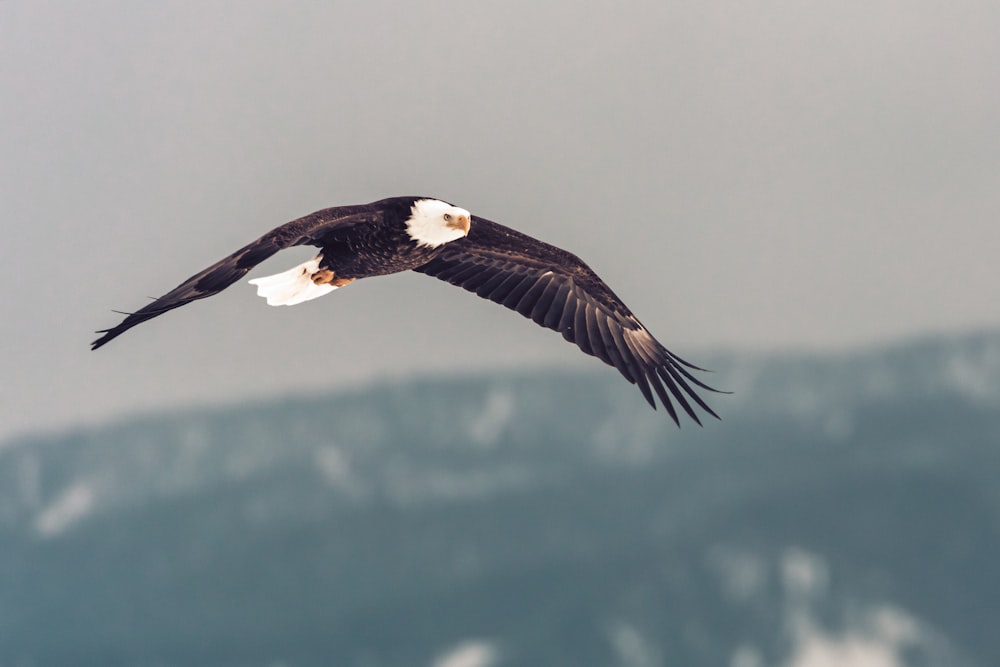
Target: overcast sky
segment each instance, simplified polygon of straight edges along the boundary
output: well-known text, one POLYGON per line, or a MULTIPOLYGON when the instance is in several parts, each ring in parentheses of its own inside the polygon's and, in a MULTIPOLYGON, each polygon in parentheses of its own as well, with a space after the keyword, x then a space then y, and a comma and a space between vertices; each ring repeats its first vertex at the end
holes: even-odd
MULTIPOLYGON (((368 280, 295 308, 268 308, 245 283, 142 325, 95 353, 87 349, 94 330, 118 323, 112 309, 134 309, 274 226, 320 208, 409 193, 439 197, 573 251, 588 261, 670 349, 694 360, 710 349, 842 348, 919 334, 1000 326, 997 265, 1000 247, 1000 4, 993 0, 632 2, 397 2, 47 2, 0 0, 0 200, 2 204, 0 436, 108 419, 118 414, 351 386, 384 378, 539 364, 600 368, 550 331, 444 283, 414 274, 368 280)), ((277 256, 252 275, 274 273, 302 261, 308 251, 277 256)))

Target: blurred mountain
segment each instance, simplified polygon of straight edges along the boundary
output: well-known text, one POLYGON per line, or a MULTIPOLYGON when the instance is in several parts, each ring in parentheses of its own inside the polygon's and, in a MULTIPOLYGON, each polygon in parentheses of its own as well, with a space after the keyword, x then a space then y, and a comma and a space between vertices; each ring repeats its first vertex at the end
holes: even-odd
POLYGON ((710 397, 725 421, 676 429, 662 412, 655 413, 611 369, 595 374, 532 372, 387 384, 353 392, 139 418, 58 436, 23 439, 0 446, 0 665, 355 666, 491 667, 500 665, 806 667, 994 666, 1000 660, 1000 356, 1000 333, 920 340, 833 356, 785 355, 717 356, 711 383, 736 393, 710 397))

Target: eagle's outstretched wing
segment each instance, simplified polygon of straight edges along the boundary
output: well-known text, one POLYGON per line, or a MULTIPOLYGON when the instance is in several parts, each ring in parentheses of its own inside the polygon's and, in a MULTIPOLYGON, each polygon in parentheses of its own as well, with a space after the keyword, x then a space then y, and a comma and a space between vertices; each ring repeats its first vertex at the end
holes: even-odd
POLYGON ((437 257, 415 270, 451 283, 516 311, 540 325, 560 332, 566 340, 574 343, 585 353, 596 357, 618 369, 629 382, 636 384, 648 402, 655 408, 654 392, 675 422, 680 423, 671 396, 695 422, 702 424, 690 403, 689 398, 709 414, 718 417, 693 389, 692 384, 710 391, 717 391, 696 379, 687 369, 704 370, 687 362, 670 352, 653 337, 627 307, 597 275, 575 255, 483 218, 473 217, 468 237, 447 244, 437 257))
POLYGON ((97 349, 136 325, 191 302, 214 295, 237 281, 253 268, 282 249, 298 245, 321 245, 326 238, 337 230, 361 222, 372 221, 371 206, 348 206, 324 209, 290 222, 283 224, 225 258, 192 276, 169 292, 140 309, 130 314, 117 326, 96 332, 104 334, 92 343, 92 349, 97 349))

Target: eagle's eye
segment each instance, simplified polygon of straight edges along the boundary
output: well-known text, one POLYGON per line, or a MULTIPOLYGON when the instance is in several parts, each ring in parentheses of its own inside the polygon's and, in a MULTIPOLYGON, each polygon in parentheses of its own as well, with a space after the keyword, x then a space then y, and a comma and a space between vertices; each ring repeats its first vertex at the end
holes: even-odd
POLYGON ((451 214, 447 213, 443 214, 444 221, 451 221, 452 218, 451 214))

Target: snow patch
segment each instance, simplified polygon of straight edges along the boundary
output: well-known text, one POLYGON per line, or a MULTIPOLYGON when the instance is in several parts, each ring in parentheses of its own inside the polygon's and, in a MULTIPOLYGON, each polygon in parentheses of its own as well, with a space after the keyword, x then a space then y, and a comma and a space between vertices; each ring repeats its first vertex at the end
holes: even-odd
POLYGON ((79 483, 70 487, 39 513, 35 521, 35 528, 39 535, 46 539, 55 537, 63 533, 76 523, 78 523, 92 512, 96 495, 93 487, 83 483, 79 483))
POLYGON ((750 645, 741 645, 734 652, 730 658, 729 667, 764 667, 765 662, 759 650, 750 645))
POLYGON ((315 450, 314 459, 317 466, 325 479, 333 486, 340 486, 349 481, 350 477, 350 464, 347 455, 341 450, 334 446, 322 446, 315 450))
POLYGON ((663 659, 656 647, 648 641, 631 625, 624 623, 620 623, 611 630, 610 636, 613 647, 618 657, 620 664, 630 667, 658 667, 663 664, 663 659))
POLYGON ((352 498, 360 498, 366 494, 362 483, 354 473, 348 454, 338 447, 330 445, 318 447, 314 453, 314 462, 321 475, 329 485, 341 491, 352 498))
POLYGON ((492 642, 479 639, 463 641, 442 654, 433 661, 433 667, 490 667, 496 664, 500 654, 492 642))
POLYGON ((934 652, 936 648, 929 635, 916 620, 904 611, 886 604, 867 610, 844 629, 833 631, 825 630, 817 620, 815 601, 827 594, 830 584, 830 570, 826 559, 797 547, 788 547, 779 560, 779 569, 787 598, 786 624, 791 640, 791 652, 781 667, 907 667, 907 653, 917 646, 934 652))
POLYGON ((948 360, 943 373, 946 382, 960 393, 977 402, 991 404, 1000 400, 1000 345, 990 345, 976 354, 963 353, 955 356, 948 360))
POLYGON ((888 603, 872 605, 862 603, 849 606, 842 622, 831 628, 822 619, 821 609, 825 607, 834 586, 829 562, 823 556, 796 546, 789 546, 780 552, 776 560, 726 545, 717 545, 707 554, 707 564, 718 574, 723 593, 730 601, 744 604, 773 588, 768 584, 774 577, 784 594, 783 626, 788 648, 779 661, 772 662, 761 647, 750 643, 740 643, 729 656, 728 667, 763 667, 770 664, 779 667, 907 667, 915 655, 922 659, 917 664, 963 664, 946 638, 904 610, 888 603))
POLYGON ((749 601, 763 591, 768 579, 768 564, 760 557, 748 552, 723 546, 712 547, 708 555, 708 564, 717 573, 723 594, 729 601, 741 603, 749 601))
POLYGON ((853 635, 849 635, 839 638, 833 638, 816 631, 801 638, 794 653, 785 666, 790 667, 906 667, 893 644, 875 638, 870 638, 853 635))
POLYGON ((829 581, 829 568, 824 558, 796 547, 788 547, 781 556, 780 568, 783 584, 790 598, 795 599, 814 597, 826 593, 829 581))
POLYGON ((427 502, 444 501, 483 497, 526 487, 532 480, 531 474, 523 468, 512 466, 499 466, 490 471, 473 470, 423 469, 403 463, 389 465, 386 472, 384 484, 388 497, 394 504, 404 507, 415 507, 427 502))
POLYGON ((882 607, 875 611, 863 628, 850 630, 837 635, 832 635, 817 627, 809 616, 799 617, 794 624, 794 649, 783 667, 906 667, 905 653, 909 646, 920 639, 917 622, 903 611, 889 607, 882 607))
POLYGON ((486 447, 496 444, 509 423, 514 413, 515 402, 512 394, 507 391, 495 391, 490 393, 481 409, 469 427, 469 435, 476 444, 486 447))

